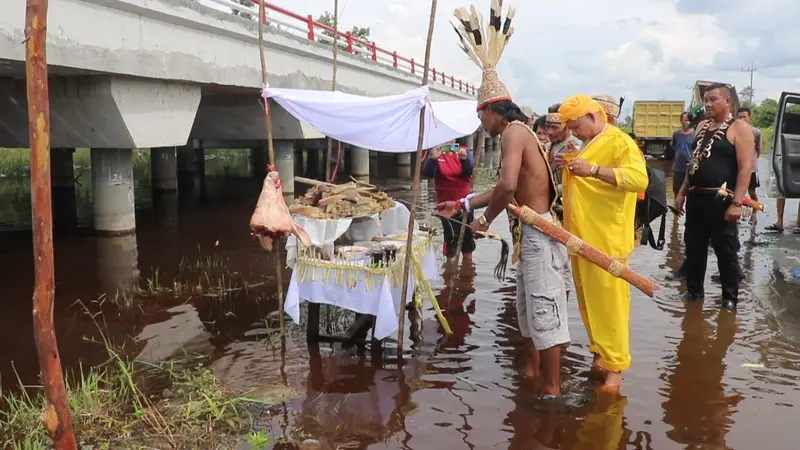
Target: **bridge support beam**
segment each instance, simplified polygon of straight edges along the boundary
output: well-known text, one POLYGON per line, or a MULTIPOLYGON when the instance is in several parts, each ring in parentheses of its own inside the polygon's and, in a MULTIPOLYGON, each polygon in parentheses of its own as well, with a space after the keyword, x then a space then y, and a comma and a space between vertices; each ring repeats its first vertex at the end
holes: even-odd
POLYGON ((274 144, 275 164, 280 176, 282 192, 285 196, 294 195, 294 148, 293 141, 289 140, 275 140, 274 144))
POLYGON ((178 190, 177 171, 177 152, 175 147, 167 147, 163 148, 152 148, 150 156, 151 164, 151 174, 153 191, 157 193, 174 192, 178 190))
POLYGON ((91 149, 91 165, 93 194, 94 228, 98 234, 116 236, 135 233, 134 181, 133 176, 132 149, 91 149))
POLYGON ((397 156, 397 162, 398 166, 410 166, 411 164, 411 153, 398 153, 397 156))
POLYGON ((350 152, 350 168, 352 176, 360 180, 368 181, 370 174, 370 150, 361 147, 353 146, 350 152))

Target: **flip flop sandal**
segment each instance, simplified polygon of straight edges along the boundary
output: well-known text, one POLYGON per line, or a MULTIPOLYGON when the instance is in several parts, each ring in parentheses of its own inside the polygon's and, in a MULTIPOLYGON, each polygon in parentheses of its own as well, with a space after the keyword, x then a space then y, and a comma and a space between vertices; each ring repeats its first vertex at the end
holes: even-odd
POLYGON ((782 233, 784 232, 784 228, 778 226, 774 224, 766 227, 765 226, 765 231, 770 231, 782 233))

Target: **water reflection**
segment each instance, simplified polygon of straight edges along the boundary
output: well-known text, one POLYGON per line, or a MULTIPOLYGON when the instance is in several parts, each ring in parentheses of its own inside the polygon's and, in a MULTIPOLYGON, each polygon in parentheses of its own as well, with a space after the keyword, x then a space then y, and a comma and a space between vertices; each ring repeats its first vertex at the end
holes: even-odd
POLYGON ((97 260, 97 276, 99 284, 100 292, 113 296, 119 291, 126 291, 135 286, 139 279, 137 238, 135 234, 121 236, 105 236, 96 238, 97 260))
POLYGON ((731 417, 742 398, 738 393, 726 395, 723 380, 727 366, 724 361, 729 348, 733 343, 737 328, 735 314, 728 312, 710 311, 716 318, 716 330, 708 320, 701 302, 687 303, 686 311, 681 323, 682 336, 673 360, 672 373, 666 377, 666 388, 662 391, 667 399, 662 405, 664 412, 664 422, 673 428, 666 433, 672 441, 690 446, 701 445, 709 445, 713 447, 724 447, 726 434, 733 423, 731 417))

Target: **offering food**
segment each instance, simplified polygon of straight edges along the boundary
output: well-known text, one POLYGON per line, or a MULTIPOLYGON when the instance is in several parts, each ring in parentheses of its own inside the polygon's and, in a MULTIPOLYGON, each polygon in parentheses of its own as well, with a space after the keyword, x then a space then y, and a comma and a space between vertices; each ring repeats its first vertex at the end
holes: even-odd
POLYGON ((297 198, 289 208, 291 213, 317 219, 333 219, 368 216, 378 213, 395 206, 395 202, 385 192, 376 191, 377 187, 363 183, 351 182, 342 185, 320 184, 309 189, 304 196, 297 198))
POLYGON ((293 234, 307 247, 311 245, 311 240, 306 231, 292 220, 283 198, 278 172, 272 170, 266 177, 254 212, 250 220, 251 231, 258 239, 264 250, 271 251, 273 247, 273 242, 289 234, 293 234))

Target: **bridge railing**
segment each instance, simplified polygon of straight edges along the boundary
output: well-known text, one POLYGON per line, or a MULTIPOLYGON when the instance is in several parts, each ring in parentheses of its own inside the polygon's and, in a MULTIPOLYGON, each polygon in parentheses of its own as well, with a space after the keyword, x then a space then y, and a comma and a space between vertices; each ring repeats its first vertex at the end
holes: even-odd
MULTIPOLYGON (((325 24, 316 21, 312 15, 302 15, 265 1, 265 17, 260 18, 262 23, 290 33, 300 35, 317 42, 322 42, 333 45, 335 32, 333 28, 325 24)), ((421 77, 424 69, 423 64, 413 58, 409 58, 392 51, 379 47, 376 43, 355 37, 349 32, 338 31, 340 50, 361 57, 380 62, 421 77)), ((431 82, 445 85, 470 95, 477 95, 477 87, 436 68, 430 68, 429 77, 431 82)), ((231 0, 207 0, 205 1, 232 9, 232 13, 243 17, 255 19, 258 15, 258 6, 259 0, 250 0, 254 6, 241 4, 231 0)))

